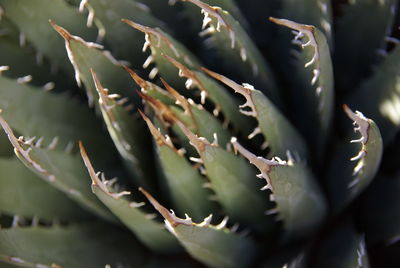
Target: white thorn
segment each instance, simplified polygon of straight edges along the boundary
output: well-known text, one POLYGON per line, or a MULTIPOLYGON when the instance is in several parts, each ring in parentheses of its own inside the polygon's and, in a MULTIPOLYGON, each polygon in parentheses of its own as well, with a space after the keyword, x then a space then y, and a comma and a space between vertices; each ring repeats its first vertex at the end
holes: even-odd
POLYGON ((158 69, 159 68, 155 67, 150 71, 149 76, 150 79, 154 79, 155 77, 158 73, 158 69))
POLYGON ((17 78, 17 83, 18 83, 22 84, 27 83, 31 81, 32 81, 32 77, 31 75, 27 75, 27 76, 17 78))
POLYGON ((253 131, 253 132, 248 135, 248 139, 252 139, 253 138, 257 135, 261 133, 261 129, 260 127, 256 127, 253 131))
POLYGON ((47 147, 47 149, 53 150, 53 148, 54 150, 58 142, 58 138, 57 136, 53 138, 51 142, 47 147))
POLYGON ((149 55, 145 61, 142 66, 144 69, 148 68, 148 66, 152 63, 154 59, 152 55, 149 55))

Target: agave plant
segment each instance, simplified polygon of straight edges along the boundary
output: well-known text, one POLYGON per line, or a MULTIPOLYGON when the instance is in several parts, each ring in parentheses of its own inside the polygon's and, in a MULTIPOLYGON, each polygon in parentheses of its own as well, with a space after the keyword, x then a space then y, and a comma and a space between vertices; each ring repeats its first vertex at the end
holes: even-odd
POLYGON ((395 267, 399 265, 400 205, 399 133, 400 125, 400 61, 398 0, 355 0, 351 1, 303 0, 238 1, 230 0, 113 0, 0 0, 0 124, 3 130, 0 137, 0 267, 11 267, 236 267, 395 267))

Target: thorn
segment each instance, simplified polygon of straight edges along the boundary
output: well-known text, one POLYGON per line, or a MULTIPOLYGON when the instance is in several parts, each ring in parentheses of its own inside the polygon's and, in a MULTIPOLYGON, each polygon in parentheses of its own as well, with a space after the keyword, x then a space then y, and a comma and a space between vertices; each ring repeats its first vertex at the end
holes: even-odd
POLYGON ((17 83, 22 84, 27 83, 32 81, 32 77, 31 75, 27 75, 27 76, 17 78, 17 83))
POLYGON ((270 209, 265 212, 266 215, 269 215, 278 214, 278 208, 276 207, 271 209, 270 209))
POLYGON ((57 136, 53 138, 51 142, 47 147, 47 149, 51 150, 55 149, 56 146, 58 142, 58 138, 57 136))
POLYGON ((0 75, 2 75, 2 72, 9 70, 9 66, 0 66, 0 75))
POLYGON ((80 140, 79 142, 80 153, 82 157, 82 158, 92 180, 92 185, 98 186, 102 191, 108 194, 109 194, 109 191, 105 185, 99 178, 94 169, 89 158, 85 149, 82 142, 80 140))
POLYGON ((19 43, 20 47, 24 47, 26 44, 26 36, 25 34, 21 32, 19 35, 19 43))
POLYGON ((248 135, 248 139, 253 139, 256 135, 261 134, 261 129, 260 127, 256 127, 253 131, 253 132, 248 135))
POLYGON ((189 225, 189 226, 193 224, 193 223, 190 218, 187 217, 186 219, 181 219, 175 216, 175 214, 170 212, 163 206, 151 195, 145 190, 141 187, 139 187, 139 191, 143 194, 145 195, 145 196, 153 206, 169 223, 172 227, 175 227, 180 224, 189 225))
POLYGON ((55 88, 55 83, 53 82, 50 82, 46 83, 43 87, 45 91, 49 91, 55 88))
POLYGON ((73 38, 71 34, 65 29, 63 27, 59 26, 50 19, 49 18, 49 22, 54 29, 66 40, 64 41, 69 41, 73 38))
POLYGON ((149 75, 149 79, 154 79, 158 73, 158 69, 159 68, 155 67, 150 71, 149 75))
POLYGON ((19 226, 20 218, 18 215, 14 215, 12 221, 11 227, 14 228, 19 226))
POLYGON ((204 163, 202 159, 201 158, 189 157, 189 160, 195 163, 203 164, 204 163))
POLYGON ((212 215, 211 213, 208 217, 204 218, 203 222, 202 222, 196 225, 199 227, 208 227, 210 224, 212 219, 212 215))
POLYGON ((256 117, 257 115, 256 109, 251 96, 251 91, 255 89, 251 85, 247 84, 243 84, 243 86, 240 85, 236 83, 232 80, 226 77, 214 72, 207 69, 208 68, 201 67, 202 70, 209 75, 215 79, 219 81, 233 89, 235 93, 238 93, 242 95, 246 99, 246 103, 238 107, 240 108, 249 107, 251 111, 239 110, 244 114, 250 116, 256 117))
POLYGON ((168 136, 164 137, 161 132, 157 129, 148 117, 139 109, 138 110, 138 111, 141 116, 146 123, 150 131, 150 132, 158 145, 161 146, 165 145, 169 147, 175 151, 176 153, 177 151, 173 144, 171 140, 168 136))
POLYGON ((227 216, 225 216, 221 222, 221 223, 215 226, 216 229, 220 230, 226 227, 227 222, 228 224, 229 217, 227 216))
POLYGON ((144 88, 147 86, 147 81, 140 77, 138 74, 128 67, 124 65, 123 68, 128 72, 131 77, 139 86, 139 87, 144 88))
POLYGON ((153 64, 154 59, 152 55, 149 55, 145 61, 142 66, 144 69, 148 68, 148 67, 152 62, 153 64))

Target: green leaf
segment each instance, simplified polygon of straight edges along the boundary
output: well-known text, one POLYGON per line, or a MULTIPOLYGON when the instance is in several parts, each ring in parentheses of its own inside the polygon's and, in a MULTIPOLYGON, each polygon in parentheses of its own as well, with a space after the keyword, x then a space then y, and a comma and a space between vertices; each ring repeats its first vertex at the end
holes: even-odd
POLYGON ((280 16, 289 20, 299 22, 297 23, 312 25, 314 26, 323 33, 328 41, 329 45, 332 46, 333 33, 332 18, 331 2, 328 0, 283 0, 280 13, 280 16))
POLYGON ((153 161, 152 153, 146 153, 146 149, 152 145, 148 135, 142 135, 146 132, 146 128, 142 120, 137 117, 135 118, 132 111, 131 112, 132 107, 124 106, 125 101, 127 100, 118 95, 109 93, 109 90, 104 88, 99 81, 95 72, 91 69, 92 75, 99 97, 99 105, 101 112, 109 133, 113 140, 115 145, 129 170, 134 177, 137 186, 142 186, 149 187, 154 184, 151 180, 156 176, 152 165, 153 161))
POLYGON ((201 10, 204 15, 201 36, 210 36, 208 40, 216 50, 222 61, 218 61, 218 65, 225 64, 226 69, 231 70, 247 81, 251 81, 259 88, 276 104, 281 105, 281 101, 274 79, 272 72, 266 61, 249 36, 239 23, 227 12, 219 7, 214 7, 202 2, 198 0, 181 0, 184 2, 189 2, 195 5, 201 10))
POLYGON ((214 106, 213 114, 217 117, 221 111, 225 121, 223 125, 232 124, 236 130, 240 130, 245 133, 250 133, 252 126, 251 122, 242 114, 237 110, 238 101, 224 88, 201 72, 187 68, 186 66, 168 56, 165 56, 175 67, 179 69, 180 74, 187 79, 185 83, 186 88, 190 89, 194 86, 200 90, 201 99, 201 103, 203 106, 208 98, 214 106))
POLYGON ((210 181, 210 187, 215 193, 215 198, 222 206, 226 214, 234 220, 252 227, 259 233, 267 233, 271 232, 273 228, 273 224, 272 220, 264 215, 268 207, 268 200, 263 198, 259 189, 261 185, 259 181, 255 179, 255 170, 241 157, 237 156, 232 152, 226 151, 215 143, 210 144, 208 140, 203 137, 198 137, 192 132, 181 122, 177 121, 178 125, 189 139, 192 146, 196 148, 200 158, 192 158, 190 160, 203 164, 205 169, 205 172, 210 181))
POLYGON ((198 224, 192 222, 188 215, 185 219, 178 218, 173 212, 170 212, 164 207, 148 193, 144 189, 139 189, 165 219, 165 223, 168 229, 179 241, 189 253, 191 256, 210 267, 249 267, 254 259, 257 248, 255 243, 251 240, 233 232, 226 228, 227 219, 225 219, 218 225, 211 225, 212 215, 208 216, 204 221, 198 224))
POLYGON ((358 212, 358 219, 362 227, 366 234, 367 241, 372 245, 379 243, 391 244, 396 242, 400 236, 400 214, 398 213, 400 209, 400 198, 399 194, 400 188, 400 176, 398 175, 393 177, 379 176, 375 179, 365 193, 360 209, 358 212))
POLYGON ((112 88, 116 93, 126 97, 130 100, 136 100, 137 105, 139 102, 137 95, 133 94, 135 86, 127 73, 123 69, 122 64, 115 59, 109 52, 101 50, 103 47, 95 43, 86 42, 80 37, 72 35, 65 29, 50 21, 50 23, 53 27, 65 40, 65 45, 70 61, 74 68, 75 72, 75 78, 79 87, 82 83, 84 83, 90 106, 98 101, 98 96, 90 71, 91 68, 96 72, 99 78, 103 83, 106 88, 112 88))
POLYGON ((284 161, 277 157, 270 160, 257 156, 248 151, 237 142, 236 138, 232 138, 232 143, 235 150, 248 159, 250 163, 257 167, 261 172, 257 177, 265 179, 267 184, 261 190, 271 190, 270 200, 276 202, 276 207, 266 212, 269 214, 277 214, 278 219, 283 221, 286 238, 296 238, 303 237, 314 232, 324 219, 327 209, 325 199, 310 170, 304 165, 300 163, 296 163, 289 157, 288 161, 284 161))
POLYGON ((141 92, 146 95, 159 100, 163 103, 167 105, 174 105, 175 101, 173 97, 165 90, 161 88, 157 85, 144 79, 131 69, 125 66, 124 65, 125 70, 129 73, 131 77, 141 89, 141 92))
POLYGON ((207 182, 205 178, 201 176, 197 170, 185 159, 183 152, 176 149, 168 135, 163 135, 155 126, 148 117, 141 113, 143 118, 147 124, 150 131, 156 143, 157 154, 166 182, 171 199, 178 212, 182 214, 187 213, 191 215, 196 220, 202 219, 210 213, 215 211, 215 205, 208 198, 211 192, 202 185, 207 182))
POLYGON ((5 133, 0 131, 0 157, 10 157, 14 155, 13 151, 13 147, 12 146, 8 140, 7 136, 5 133))
POLYGON ((107 220, 114 221, 113 217, 110 213, 93 195, 90 190, 90 184, 81 179, 85 177, 86 169, 78 155, 73 155, 69 153, 55 150, 48 148, 43 148, 32 144, 32 140, 27 140, 22 137, 17 139, 7 122, 0 116, 0 124, 7 134, 10 141, 14 148, 14 152, 24 165, 34 172, 44 180, 54 187, 61 191, 84 208, 107 220))
POLYGON ((100 155, 104 156, 98 145, 101 144, 101 149, 106 149, 111 151, 112 145, 103 131, 100 122, 92 111, 67 95, 53 94, 36 87, 17 83, 17 81, 0 76, 0 104, 1 114, 8 123, 18 132, 30 137, 36 137, 40 140, 44 139, 44 143, 50 143, 54 137, 57 137, 58 146, 67 150, 71 150, 78 140, 85 141, 90 149, 95 151, 100 155))
POLYGON ((145 204, 131 201, 123 197, 130 194, 130 192, 126 191, 117 192, 113 187, 113 182, 106 180, 103 172, 101 180, 99 177, 100 173, 96 173, 88 157, 82 144, 80 144, 81 154, 90 176, 92 180, 92 190, 102 203, 108 207, 121 221, 125 225, 136 235, 141 242, 151 249, 160 252, 173 252, 179 249, 179 246, 177 242, 167 231, 162 224, 155 221, 153 216, 144 212, 140 208, 145 204))
POLYGON ((261 92, 253 88, 251 85, 247 84, 240 85, 224 76, 203 68, 209 75, 233 89, 237 93, 241 95, 246 99, 246 103, 239 106, 241 113, 256 118, 258 125, 248 137, 250 139, 259 134, 263 134, 265 141, 263 147, 268 145, 270 149, 270 156, 285 157, 288 151, 298 156, 302 159, 307 159, 308 152, 305 144, 302 138, 291 124, 273 103, 261 92), (247 110, 243 110, 243 108, 250 108, 247 110))
MULTIPOLYGON (((195 133, 210 140, 214 140, 222 146, 226 146, 229 143, 230 133, 227 128, 227 126, 223 126, 214 115, 209 113, 202 105, 194 103, 193 99, 187 99, 181 95, 174 89, 169 85, 162 79, 161 80, 164 86, 171 95, 175 98, 177 103, 184 109, 184 113, 176 113, 176 116, 182 121, 191 122, 191 127, 195 133)), ((179 110, 171 108, 174 112, 178 112, 179 110)))
POLYGON ((146 52, 149 47, 151 51, 151 55, 148 57, 143 65, 143 68, 147 68, 150 64, 155 63, 156 67, 151 70, 148 77, 151 79, 155 78, 158 73, 167 81, 175 87, 180 88, 182 84, 177 73, 174 69, 169 61, 165 59, 164 55, 167 55, 185 64, 189 68, 199 68, 200 64, 196 57, 186 48, 180 43, 162 30, 158 28, 153 28, 139 24, 129 20, 125 19, 121 20, 133 28, 145 34, 145 42, 142 51, 146 52))
POLYGON ((47 90, 55 89, 58 90, 62 89, 64 90, 72 87, 73 83, 72 83, 66 79, 65 75, 61 75, 54 70, 54 65, 51 65, 44 57, 44 55, 34 49, 31 44, 24 39, 16 27, 7 17, 3 17, 0 22, 0 29, 1 33, 0 40, 0 66, 9 66, 7 72, 2 72, 2 74, 8 77, 16 79, 21 82, 28 82, 33 85, 40 86, 47 90))
POLYGON ((390 143, 398 132, 400 128, 400 70, 400 46, 398 43, 395 48, 387 55, 385 59, 376 69, 375 73, 361 84, 348 99, 349 104, 356 109, 361 110, 368 117, 373 119, 380 128, 383 140, 385 145, 390 143))
POLYGON ((350 202, 362 192, 371 182, 375 176, 379 168, 383 150, 383 144, 379 129, 373 120, 366 118, 360 111, 352 112, 347 106, 343 106, 345 111, 356 127, 354 130, 359 133, 362 137, 351 140, 349 144, 341 146, 335 154, 330 166, 327 178, 327 187, 332 207, 337 212, 344 208, 350 202))
MULTIPOLYGON (((248 23, 246 19, 241 12, 241 11, 237 5, 234 0, 202 0, 202 2, 209 5, 210 6, 217 6, 221 8, 226 11, 238 21, 243 27, 248 29, 249 27, 248 23)), ((200 16, 195 16, 200 14, 198 14, 198 9, 197 7, 190 4, 185 4, 183 5, 185 14, 187 17, 196 28, 194 29, 197 30, 199 26, 200 28, 202 24, 201 14, 200 16)))
POLYGON ((130 265, 138 267, 142 267, 147 261, 147 254, 134 239, 117 229, 103 224, 94 223, 83 225, 71 225, 67 227, 62 227, 57 225, 50 227, 18 227, 0 230, 0 262, 4 263, 14 264, 21 267, 41 267, 45 268, 56 267, 73 267, 75 268, 104 267, 108 264, 116 267, 119 265, 130 265))
POLYGON ((16 158, 14 157, 5 159, 0 157, 0 213, 5 213, 11 215, 17 215, 30 218, 35 217, 49 221, 56 220, 74 220, 88 218, 88 214, 84 211, 62 193, 44 181, 28 169, 16 158))
POLYGON ((309 263, 306 267, 315 267, 338 268, 356 268, 361 267, 366 268, 370 267, 369 265, 365 241, 362 235, 358 233, 354 225, 347 219, 342 222, 339 226, 335 226, 329 233, 322 237, 320 239, 308 255, 309 263))
POLYGON ((89 11, 87 23, 90 27, 93 21, 97 25, 106 44, 108 44, 116 57, 129 61, 135 68, 139 68, 145 57, 141 51, 142 43, 138 41, 141 37, 140 32, 133 32, 121 22, 121 19, 127 19, 135 21, 141 24, 147 25, 151 27, 160 27, 165 28, 163 23, 152 15, 148 7, 141 3, 131 0, 119 0, 111 1, 92 0, 81 2, 80 9, 81 13, 85 8, 89 11))
POLYGON ((67 56, 62 46, 62 41, 52 29, 48 23, 49 19, 53 20, 66 27, 80 36, 93 41, 96 37, 96 30, 85 27, 85 18, 70 6, 63 0, 53 0, 50 9, 48 0, 23 1, 25 0, 1 0, 0 4, 4 9, 5 16, 18 26, 19 31, 26 37, 39 52, 49 58, 52 63, 55 64, 67 74, 72 74, 72 70, 68 62, 67 56))
POLYGON ((359 84, 366 77, 372 72, 374 65, 379 59, 379 50, 385 52, 385 37, 390 33, 390 29, 393 23, 396 9, 396 0, 379 1, 371 0, 358 0, 356 1, 348 1, 347 5, 343 5, 343 15, 337 21, 335 35, 335 52, 334 56, 335 78, 335 83, 338 89, 344 91, 353 91, 359 84), (372 20, 366 19, 371 18, 372 20))
POLYGON ((293 111, 294 122, 298 122, 297 127, 308 140, 308 142, 317 159, 323 156, 325 149, 325 145, 328 137, 333 114, 334 94, 333 73, 329 47, 326 38, 322 32, 313 25, 300 24, 289 20, 283 19, 269 18, 272 22, 289 28, 295 31, 296 35, 293 42, 301 47, 301 51, 299 51, 293 67, 289 72, 290 78, 289 82, 290 86, 291 107, 293 111))

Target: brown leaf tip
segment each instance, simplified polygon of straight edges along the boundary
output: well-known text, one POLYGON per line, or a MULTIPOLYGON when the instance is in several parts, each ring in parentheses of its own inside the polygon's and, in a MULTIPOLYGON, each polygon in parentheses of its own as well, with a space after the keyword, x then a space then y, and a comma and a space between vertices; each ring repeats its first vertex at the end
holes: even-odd
POLYGON ((58 25, 50 19, 49 18, 49 22, 54 29, 55 30, 67 41, 69 41, 69 40, 73 39, 72 35, 64 28, 58 25))

